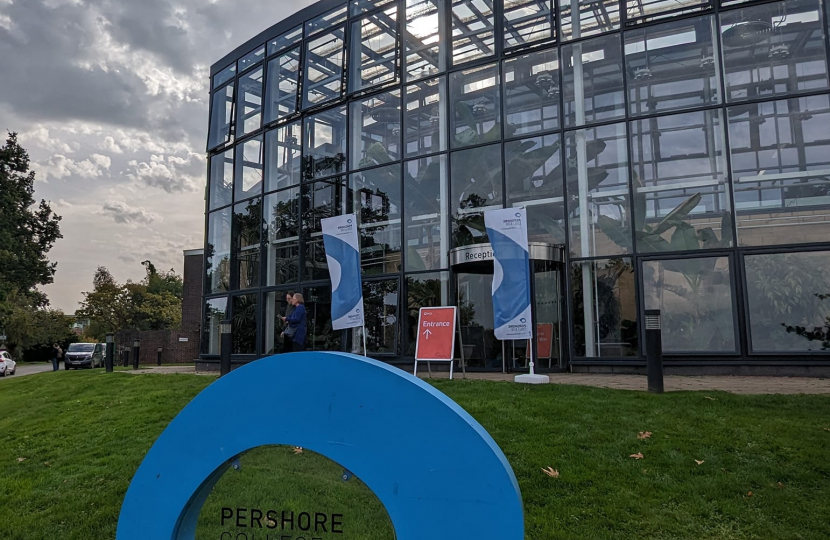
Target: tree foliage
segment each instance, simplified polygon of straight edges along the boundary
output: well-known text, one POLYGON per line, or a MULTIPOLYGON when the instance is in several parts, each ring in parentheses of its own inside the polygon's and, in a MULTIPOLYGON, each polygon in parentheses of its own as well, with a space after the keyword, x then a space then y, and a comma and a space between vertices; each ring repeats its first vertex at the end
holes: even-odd
POLYGON ((28 154, 18 143, 16 133, 10 133, 5 143, 0 149, 0 327, 7 336, 7 347, 18 357, 31 349, 36 349, 45 343, 61 342, 65 344, 72 339, 68 321, 61 311, 46 309, 48 302, 46 295, 36 289, 37 285, 52 284, 57 263, 49 261, 47 254, 61 235, 59 225, 60 217, 54 214, 49 204, 43 199, 38 204, 34 196, 35 173, 29 169, 30 163, 28 154))
POLYGON ((35 172, 29 170, 29 158, 27 152, 18 144, 16 134, 10 133, 4 146, 0 147, 0 303, 14 290, 31 297, 37 305, 46 305, 46 297, 33 289, 37 286, 52 283, 57 263, 48 261, 47 253, 61 236, 59 226, 60 217, 54 214, 49 204, 43 199, 37 205, 34 196, 35 172))
POLYGON ((162 330, 180 327, 181 321, 181 304, 183 292, 182 278, 172 270, 159 273, 151 261, 143 261, 146 272, 145 278, 137 283, 130 281, 120 285, 105 267, 98 267, 93 278, 93 291, 83 293, 84 297, 78 314, 91 320, 90 334, 101 340, 106 332, 113 332, 124 329, 151 330, 162 330))

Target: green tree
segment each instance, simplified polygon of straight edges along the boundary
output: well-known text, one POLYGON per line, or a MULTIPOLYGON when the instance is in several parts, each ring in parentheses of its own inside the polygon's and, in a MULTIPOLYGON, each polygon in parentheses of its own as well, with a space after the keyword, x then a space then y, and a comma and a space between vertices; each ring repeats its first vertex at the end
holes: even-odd
POLYGON ((137 283, 130 281, 120 285, 105 267, 99 267, 94 274, 92 291, 83 293, 84 297, 78 315, 91 319, 90 334, 100 340, 106 332, 115 332, 122 329, 159 330, 178 328, 181 323, 181 303, 183 292, 182 279, 172 269, 166 272, 158 272, 151 261, 143 261, 146 272, 145 278, 137 283))
POLYGON ((51 325, 52 320, 60 321, 64 314, 44 309, 49 304, 46 295, 36 289, 37 286, 52 283, 57 263, 48 261, 47 254, 61 236, 59 226, 60 217, 54 214, 49 204, 44 199, 38 204, 34 197, 35 172, 29 170, 30 161, 27 152, 18 144, 16 133, 9 133, 7 140, 0 150, 0 327, 7 336, 7 347, 17 356, 25 354, 27 349, 42 340, 61 341, 66 335, 60 323, 51 325), (42 326, 45 320, 51 324, 42 326))
POLYGON ((30 161, 27 152, 18 144, 16 133, 10 133, 4 146, 0 147, 0 304, 14 289, 29 297, 36 306, 47 305, 46 296, 34 290, 36 286, 52 283, 57 263, 48 261, 47 254, 57 239, 62 238, 59 227, 60 216, 54 214, 49 204, 43 199, 37 205, 34 195, 35 172, 29 170, 30 161))

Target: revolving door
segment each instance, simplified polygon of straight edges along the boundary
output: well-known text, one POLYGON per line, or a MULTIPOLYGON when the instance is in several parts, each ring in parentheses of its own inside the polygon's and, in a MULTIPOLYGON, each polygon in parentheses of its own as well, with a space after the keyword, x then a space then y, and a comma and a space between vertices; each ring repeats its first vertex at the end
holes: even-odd
MULTIPOLYGON (((456 249, 450 252, 453 275, 453 296, 458 308, 464 357, 468 368, 472 370, 515 372, 523 372, 529 369, 529 341, 500 341, 495 338, 492 300, 493 256, 490 244, 477 244, 456 249)), ((532 313, 535 341, 537 345, 535 368, 537 372, 550 372, 561 371, 566 369, 563 338, 563 251, 561 246, 539 243, 530 243, 532 313)))

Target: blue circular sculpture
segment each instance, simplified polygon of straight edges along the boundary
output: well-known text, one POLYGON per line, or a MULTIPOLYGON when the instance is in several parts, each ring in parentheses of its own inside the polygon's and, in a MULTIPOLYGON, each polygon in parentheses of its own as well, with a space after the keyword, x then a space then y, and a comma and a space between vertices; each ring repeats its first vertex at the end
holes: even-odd
POLYGON ((306 448, 335 461, 363 481, 385 506, 398 540, 462 540, 524 540, 524 528, 521 496, 515 476, 503 453, 485 430, 457 404, 431 386, 401 370, 364 357, 334 352, 307 352, 269 357, 250 363, 221 378, 197 395, 164 430, 138 469, 127 491, 118 522, 116 540, 193 539, 200 511, 211 489, 239 454, 264 445, 290 445, 306 448))

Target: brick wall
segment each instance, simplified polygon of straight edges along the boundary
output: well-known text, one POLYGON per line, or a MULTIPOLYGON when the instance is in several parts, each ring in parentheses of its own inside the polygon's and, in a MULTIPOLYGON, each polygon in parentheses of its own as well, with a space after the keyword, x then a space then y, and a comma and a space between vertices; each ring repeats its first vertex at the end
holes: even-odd
MULTIPOLYGON (((131 330, 122 330, 116 334, 116 355, 120 354, 127 348, 132 349, 133 343, 136 338, 140 339, 139 364, 157 364, 157 349, 162 348, 162 363, 187 363, 194 362, 199 354, 199 331, 184 332, 180 330, 139 331, 131 330)), ((132 363, 133 354, 130 349, 128 363, 132 363)), ((120 356, 116 359, 118 363, 120 356)))

